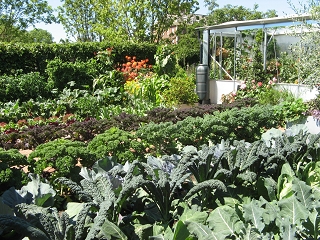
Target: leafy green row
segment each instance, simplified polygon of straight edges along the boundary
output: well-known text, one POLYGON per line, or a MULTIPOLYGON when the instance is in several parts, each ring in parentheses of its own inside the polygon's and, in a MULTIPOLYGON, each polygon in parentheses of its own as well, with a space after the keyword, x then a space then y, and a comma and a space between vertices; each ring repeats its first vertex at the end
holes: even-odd
POLYGON ((6 215, 0 215, 0 233, 2 237, 21 237, 26 236, 32 239, 207 239, 276 239, 319 238, 319 190, 320 184, 319 159, 320 135, 313 135, 293 129, 284 133, 275 129, 263 134, 263 138, 252 143, 227 140, 211 146, 205 145, 199 150, 193 146, 186 146, 176 155, 157 157, 150 157, 145 161, 135 161, 122 165, 117 163, 113 157, 108 157, 98 161, 90 168, 82 167, 80 174, 82 180, 76 183, 67 178, 57 178, 58 184, 67 185, 78 201, 68 203, 64 212, 60 214, 53 205, 55 194, 53 187, 46 183, 42 183, 37 175, 30 175, 32 181, 20 190, 10 189, 2 195, 3 206, 0 210, 2 214, 6 211, 6 215))
MULTIPOLYGON (((113 126, 128 131, 136 131, 142 123, 147 123, 152 122, 156 123, 165 122, 171 122, 175 123, 184 119, 189 116, 196 117, 201 117, 205 114, 210 114, 216 111, 222 111, 232 108, 240 108, 255 103, 245 100, 233 104, 217 105, 211 105, 195 106, 185 109, 157 108, 143 112, 146 114, 138 114, 129 112, 125 113, 122 108, 118 109, 118 114, 115 114, 117 109, 112 109, 112 113, 108 111, 105 112, 106 117, 102 119, 96 118, 88 118, 82 121, 75 121, 74 115, 62 117, 65 119, 61 121, 48 120, 46 125, 45 118, 51 115, 44 116, 43 120, 34 121, 34 123, 30 121, 24 120, 19 121, 17 125, 10 125, 3 127, 7 130, 0 134, 0 146, 6 149, 15 148, 19 149, 34 148, 38 145, 53 139, 62 138, 68 135, 71 140, 86 141, 90 141, 95 135, 103 132, 113 126), (22 126, 19 130, 18 126, 22 126)), ((58 104, 48 104, 47 108, 44 104, 30 101, 20 110, 19 103, 15 103, 10 109, 7 105, 2 110, 3 115, 7 114, 15 118, 22 117, 22 114, 27 115, 31 113, 37 116, 37 113, 42 113, 58 111, 59 108, 62 111, 78 109, 85 116, 92 116, 90 112, 97 112, 94 114, 99 114, 97 110, 99 104, 92 100, 91 96, 75 95, 66 92, 66 100, 58 100, 58 104), (81 99, 85 100, 80 103, 81 99)))

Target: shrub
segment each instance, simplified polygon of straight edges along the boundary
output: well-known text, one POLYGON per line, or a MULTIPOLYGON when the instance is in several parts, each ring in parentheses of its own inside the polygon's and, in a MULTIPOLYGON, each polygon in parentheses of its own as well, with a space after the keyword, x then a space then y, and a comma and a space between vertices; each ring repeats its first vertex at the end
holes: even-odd
POLYGON ((71 87, 74 89, 83 89, 92 88, 94 76, 98 76, 98 69, 97 64, 95 59, 91 59, 85 62, 80 61, 70 62, 64 62, 60 59, 56 58, 56 59, 49 61, 47 67, 46 72, 48 75, 48 81, 52 83, 54 87, 60 90, 64 89, 68 82, 72 82, 76 83, 71 87))
POLYGON ((1 98, 0 101, 5 102, 14 101, 18 99, 22 102, 22 101, 26 101, 30 99, 35 99, 41 96, 44 97, 48 97, 50 94, 51 86, 47 83, 46 79, 37 72, 33 72, 25 74, 18 73, 12 76, 6 75, 0 76, 0 94, 1 98))
POLYGON ((118 158, 120 162, 132 161, 138 158, 143 158, 145 150, 144 149, 144 144, 140 140, 135 137, 135 135, 123 130, 121 130, 115 127, 112 127, 104 133, 98 135, 89 142, 88 147, 90 153, 95 155, 97 159, 102 159, 108 156, 114 156, 118 158))
POLYGON ((28 160, 31 166, 31 171, 40 175, 48 179, 53 180, 58 177, 70 177, 74 180, 78 180, 78 174, 80 171, 80 166, 77 164, 80 160, 81 165, 87 167, 92 166, 96 159, 88 152, 86 144, 82 142, 78 141, 72 141, 64 139, 58 139, 40 145, 29 155, 28 160), (51 168, 52 172, 47 169, 51 168))
POLYGON ((192 104, 198 101, 198 97, 195 91, 196 86, 195 83, 195 79, 188 75, 184 73, 182 74, 177 74, 177 76, 170 79, 169 88, 169 89, 164 92, 164 98, 166 103, 175 105, 178 104, 192 104))
POLYGON ((22 167, 26 166, 28 164, 26 156, 22 155, 17 149, 3 150, 5 149, 0 148, 0 194, 11 187, 20 188, 29 181, 26 173, 22 170, 22 167))

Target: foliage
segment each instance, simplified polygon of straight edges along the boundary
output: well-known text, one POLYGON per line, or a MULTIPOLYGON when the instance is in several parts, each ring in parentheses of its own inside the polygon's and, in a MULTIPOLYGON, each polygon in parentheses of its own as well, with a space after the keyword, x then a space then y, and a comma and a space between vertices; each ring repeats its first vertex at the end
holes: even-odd
POLYGON ((46 43, 50 44, 53 43, 53 37, 50 32, 46 31, 48 30, 38 29, 33 29, 33 30, 26 32, 24 38, 20 41, 23 41, 23 43, 46 43))
POLYGON ((274 17, 276 14, 275 10, 268 10, 268 11, 264 13, 256 10, 259 8, 259 4, 255 4, 252 9, 246 8, 242 6, 233 6, 229 4, 228 4, 221 8, 212 8, 212 11, 208 17, 207 21, 207 25, 215 25, 234 20, 240 21, 249 20, 260 19, 265 18, 274 17))
POLYGON ((169 87, 168 89, 164 91, 163 96, 164 95, 165 102, 170 105, 171 104, 175 105, 180 104, 193 104, 197 102, 198 101, 198 97, 196 93, 195 92, 195 80, 194 76, 188 76, 185 72, 180 69, 176 76, 170 79, 169 87))
POLYGON ((308 114, 312 116, 316 119, 320 119, 320 95, 318 94, 315 98, 311 100, 307 103, 308 105, 308 109, 306 113, 307 116, 308 114))
POLYGON ((1 181, 0 187, 0 191, 1 193, 5 190, 11 187, 19 188, 25 184, 27 180, 27 176, 26 173, 21 169, 25 166, 28 165, 27 158, 23 155, 16 149, 5 150, 1 148, 0 149, 0 183, 1 181))
POLYGON ((260 82, 256 82, 256 80, 246 81, 241 81, 236 92, 232 92, 228 94, 222 96, 222 102, 230 103, 237 100, 244 98, 252 98, 257 100, 260 104, 264 105, 269 104, 274 105, 278 105, 282 103, 280 102, 287 101, 294 101, 295 97, 288 91, 280 89, 274 86, 278 79, 274 78, 266 84, 260 82))
POLYGON ((288 83, 299 83, 299 66, 297 57, 292 54, 289 54, 285 52, 282 52, 279 61, 280 62, 279 71, 279 82, 288 83))
POLYGON ((0 23, 0 38, 2 42, 9 42, 15 37, 12 31, 16 28, 22 30, 24 30, 33 25, 40 22, 50 23, 55 22, 55 17, 53 14, 53 9, 48 5, 47 1, 36 1, 25 0, 18 2, 11 0, 5 0, 1 2, 0 7, 1 16, 0 23))
POLYGON ((94 33, 94 24, 96 20, 97 16, 94 10, 94 7, 91 1, 90 2, 86 1, 80 1, 64 0, 62 6, 58 6, 58 18, 60 22, 64 27, 68 36, 72 36, 74 41, 91 42, 98 41, 101 39, 101 35, 94 33))
POLYGON ((30 204, 34 204, 41 207, 49 207, 53 206, 54 202, 54 197, 56 193, 52 186, 50 184, 42 182, 39 175, 29 173, 29 177, 31 180, 19 190, 17 190, 13 187, 5 191, 2 195, 2 199, 3 203, 7 205, 12 209, 17 205, 23 203, 30 204))
POLYGON ((138 76, 135 80, 126 82, 125 86, 125 90, 129 93, 129 97, 135 107, 136 105, 136 101, 141 101, 145 104, 149 104, 151 106, 155 107, 160 106, 164 104, 163 93, 169 86, 169 81, 166 76, 158 76, 160 75, 149 73, 151 74, 138 76))
POLYGON ((201 27, 205 24, 206 18, 202 16, 195 15, 187 16, 187 19, 180 19, 178 28, 175 34, 176 39, 178 39, 177 43, 173 46, 175 55, 179 64, 180 65, 185 68, 189 67, 200 62, 200 55, 199 57, 200 50, 200 46, 198 33, 194 29, 201 27))
MULTIPOLYGON (((303 36, 299 35, 299 30, 294 30, 296 31, 295 35, 300 36, 300 41, 296 44, 292 46, 291 51, 292 56, 294 60, 299 58, 299 61, 295 60, 295 67, 294 72, 297 72, 298 76, 296 80, 300 83, 308 84, 313 87, 318 87, 319 82, 317 78, 318 72, 318 68, 317 68, 319 60, 317 54, 315 54, 318 50, 319 33, 311 28, 313 27, 306 25, 302 25, 307 29, 306 32, 303 32, 303 36), (304 45, 306 47, 300 47, 304 45)), ((313 15, 312 17, 317 17, 317 15, 313 15)))
MULTIPOLYGON (((70 140, 85 141, 91 141, 96 134, 102 133, 113 126, 128 131, 135 131, 144 123, 148 123, 152 122, 156 123, 169 122, 176 123, 189 117, 202 117, 207 114, 212 114, 229 109, 237 109, 256 104, 250 100, 242 99, 242 101, 237 101, 231 104, 219 105, 209 105, 193 106, 183 109, 156 108, 150 111, 144 112, 145 115, 125 114, 120 110, 118 114, 105 119, 100 119, 88 118, 80 122, 75 120, 73 115, 64 115, 59 118, 45 119, 41 119, 30 121, 20 121, 18 125, 6 124, 3 128, 3 132, 0 136, 0 143, 5 149, 12 148, 23 149, 36 148, 38 145, 55 139, 68 137, 70 140), (29 126, 25 124, 30 124, 29 126)), ((239 130, 237 125, 236 118, 231 118, 224 123, 229 126, 231 132, 233 127, 239 130), (229 125, 232 121, 232 127, 229 125)), ((274 125, 267 124, 270 121, 275 123, 282 120, 271 116, 266 110, 265 115, 271 117, 265 121, 267 127, 274 125)), ((155 132, 149 136, 157 135, 162 131, 161 127, 155 132)), ((221 131, 220 135, 226 137, 230 133, 221 131)), ((149 143, 157 142, 160 145, 162 141, 154 140, 149 143)), ((252 122, 255 129, 258 124, 252 122)), ((256 117, 259 118, 258 110, 256 117)), ((252 132, 248 135, 257 134, 252 132)), ((228 116, 222 117, 228 119, 228 116)), ((229 112, 224 115, 229 115, 229 112)), ((213 119, 217 119, 215 116, 213 119)))
POLYGON ((49 60, 46 70, 47 75, 48 73, 48 81, 52 83, 54 88, 56 88, 61 91, 65 87, 68 82, 75 82, 73 88, 80 89, 84 89, 88 88, 90 89, 93 84, 93 79, 98 73, 96 67, 97 63, 94 59, 84 62, 79 61, 71 62, 64 62, 60 59, 55 59, 50 61, 49 60))
POLYGON ((250 142, 259 139, 263 130, 278 126, 280 120, 279 115, 274 114, 273 107, 269 106, 258 106, 250 108, 245 108, 228 110, 220 113, 215 113, 211 115, 206 115, 202 118, 194 118, 188 117, 185 119, 174 124, 171 122, 166 122, 158 124, 152 123, 146 124, 137 129, 136 136, 153 145, 157 153, 164 154, 170 154, 177 153, 179 145, 180 146, 192 145, 198 147, 209 142, 216 143, 228 138, 234 140, 239 140, 244 139, 250 142))
POLYGON ((44 143, 40 145, 29 155, 28 159, 30 166, 30 171, 36 173, 49 180, 52 181, 58 177, 64 176, 68 176, 72 179, 77 180, 78 174, 80 171, 79 161, 82 166, 91 166, 96 160, 92 154, 90 154, 86 147, 85 143, 78 141, 72 141, 64 139, 57 139, 57 140, 44 143))
POLYGON ((119 4, 119 2, 110 0, 108 2, 97 0, 90 2, 66 0, 59 9, 59 19, 69 35, 78 41, 86 41, 109 40, 114 39, 119 42, 127 41, 156 43, 161 42, 163 32, 172 26, 175 19, 179 18, 183 15, 190 14, 197 10, 196 6, 197 2, 193 1, 178 1, 147 2, 137 1, 133 3, 129 1, 124 1, 119 4))
MULTIPOLYGON (((24 203, 16 205, 13 210, 16 216, 2 214, 0 219, 1 227, 0 237, 17 236, 39 236, 51 239, 104 239, 111 236, 122 239, 143 239, 148 236, 152 239, 164 238, 201 239, 265 238, 270 239, 319 238, 319 223, 317 219, 319 214, 319 173, 316 168, 319 161, 319 143, 320 135, 307 134, 302 131, 293 133, 288 130, 284 132, 277 129, 271 129, 260 139, 251 143, 243 141, 231 141, 227 139, 218 144, 206 145, 199 150, 192 146, 185 147, 177 155, 149 157, 146 162, 136 161, 122 165, 117 163, 115 157, 109 157, 99 160, 91 168, 83 167, 80 173, 82 179, 79 184, 64 177, 58 179, 58 183, 68 187, 78 200, 77 202, 69 202, 62 213, 58 215, 58 209, 51 207, 43 207, 24 203)), ((45 184, 35 181, 35 186, 45 184)), ((9 199, 5 195, 2 199, 9 199)), ((0 211, 5 211, 3 206, 0 211)))
POLYGON ((80 42, 60 44, 55 43, 51 44, 35 43, 31 44, 17 43, 0 43, 0 58, 3 63, 0 67, 0 73, 10 75, 15 71, 22 69, 23 73, 39 71, 41 75, 45 75, 45 71, 47 66, 47 62, 56 58, 60 59, 64 62, 74 61, 77 60, 81 62, 85 62, 96 57, 93 54, 106 49, 112 47, 115 54, 114 63, 122 63, 126 56, 135 56, 139 59, 144 59, 148 58, 150 64, 154 64, 154 58, 157 48, 157 44, 151 43, 117 42, 112 40, 108 41, 100 42, 85 42, 87 43, 80 42))
POLYGON ((158 45, 157 51, 155 55, 155 64, 153 68, 156 74, 160 76, 165 75, 167 75, 171 77, 175 75, 176 73, 176 60, 173 52, 169 45, 160 45, 159 47, 158 45))
POLYGON ((50 96, 50 91, 52 88, 49 83, 47 85, 46 79, 37 72, 33 72, 24 74, 18 72, 14 75, 10 76, 4 75, 0 77, 0 87, 1 101, 4 102, 14 101, 19 99, 22 102, 27 101, 31 98, 35 99, 39 97, 39 96, 48 97, 50 96))
POLYGON ((274 109, 275 113, 281 116, 280 118, 284 119, 287 121, 296 121, 300 119, 301 119, 308 109, 308 105, 300 98, 296 99, 289 99, 280 103, 279 105, 276 105, 274 109))
POLYGON ((105 132, 94 137, 88 144, 88 150, 94 155, 96 159, 100 159, 104 158, 108 156, 115 156, 122 163, 128 161, 132 162, 138 158, 143 160, 145 149, 144 145, 141 140, 136 138, 135 135, 123 130, 121 130, 115 127, 112 127, 105 132))

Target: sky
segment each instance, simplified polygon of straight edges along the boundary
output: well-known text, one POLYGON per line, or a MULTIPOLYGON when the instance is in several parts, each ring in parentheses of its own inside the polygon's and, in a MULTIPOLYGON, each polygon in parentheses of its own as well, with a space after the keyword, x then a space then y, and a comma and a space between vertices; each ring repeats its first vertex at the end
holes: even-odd
MULTIPOLYGON (((243 6, 252 9, 255 3, 259 5, 258 10, 264 12, 268 10, 276 10, 278 15, 278 16, 282 16, 294 14, 293 10, 288 2, 290 1, 292 5, 299 9, 300 2, 307 2, 306 0, 241 0, 243 1, 237 0, 218 0, 217 2, 220 8, 228 4, 235 6, 243 6)), ((35 27, 46 30, 51 33, 53 37, 55 42, 59 42, 61 38, 66 40, 67 36, 61 24, 46 24, 40 23, 35 25, 37 26, 35 27)), ((204 4, 203 0, 198 0, 200 9, 197 13, 200 14, 207 14, 208 11, 204 4)), ((62 3, 58 0, 48 0, 48 4, 55 8, 62 3)), ((32 28, 27 29, 31 30, 32 28)))

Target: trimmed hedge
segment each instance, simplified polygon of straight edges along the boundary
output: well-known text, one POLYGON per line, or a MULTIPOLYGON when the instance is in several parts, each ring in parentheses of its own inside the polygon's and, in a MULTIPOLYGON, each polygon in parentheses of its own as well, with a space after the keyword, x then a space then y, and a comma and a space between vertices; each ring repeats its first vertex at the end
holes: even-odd
POLYGON ((139 59, 149 59, 150 64, 154 64, 154 55, 157 49, 157 44, 139 43, 134 43, 128 42, 128 44, 108 42, 84 42, 86 43, 50 44, 43 44, 35 43, 31 44, 7 43, 0 43, 0 60, 2 64, 0 66, 0 76, 5 74, 10 75, 17 70, 21 69, 23 73, 38 72, 42 75, 45 75, 45 71, 47 66, 47 62, 56 58, 58 58, 65 62, 83 61, 84 62, 94 58, 96 52, 112 47, 115 54, 115 63, 120 63, 124 61, 126 55, 135 56, 139 59))

